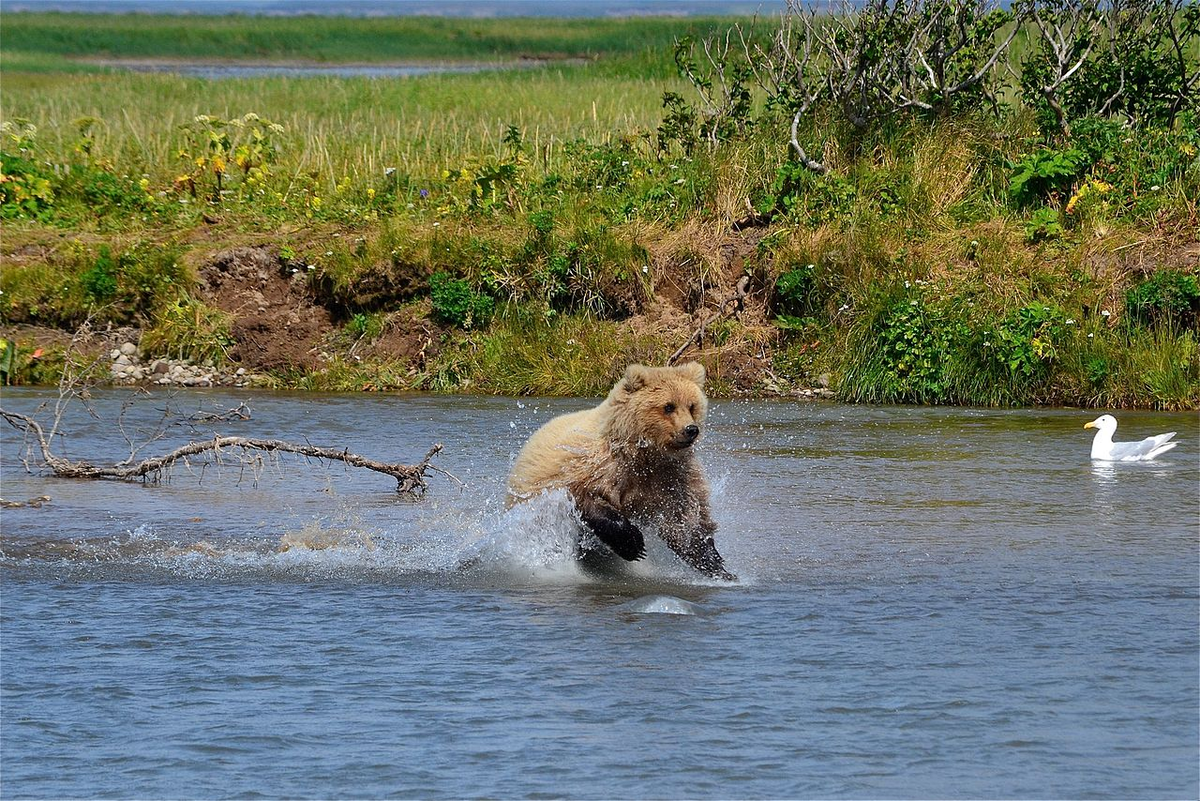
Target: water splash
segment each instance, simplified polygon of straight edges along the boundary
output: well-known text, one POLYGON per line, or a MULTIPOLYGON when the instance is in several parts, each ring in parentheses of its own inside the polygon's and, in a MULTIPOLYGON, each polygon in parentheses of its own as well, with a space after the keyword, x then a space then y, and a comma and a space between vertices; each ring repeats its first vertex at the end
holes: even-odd
POLYGON ((379 583, 452 582, 496 586, 550 585, 603 583, 704 585, 712 583, 679 561, 663 542, 647 530, 647 557, 633 564, 622 561, 585 534, 566 491, 548 492, 510 509, 474 508, 461 504, 430 504, 401 528, 364 524, 353 507, 338 507, 328 518, 301 521, 281 531, 198 533, 168 523, 142 524, 118 535, 65 539, 52 537, 0 536, 0 570, 89 580, 161 580, 379 583))

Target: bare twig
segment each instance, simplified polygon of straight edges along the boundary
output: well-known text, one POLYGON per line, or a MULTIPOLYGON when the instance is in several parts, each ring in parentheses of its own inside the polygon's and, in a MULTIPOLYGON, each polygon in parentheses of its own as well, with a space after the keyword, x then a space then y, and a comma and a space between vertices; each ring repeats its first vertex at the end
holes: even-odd
POLYGON ((443 449, 440 444, 434 445, 420 463, 413 465, 380 462, 342 449, 295 444, 283 440, 214 435, 211 439, 191 442, 160 456, 145 459, 135 464, 122 463, 110 466, 100 466, 81 461, 73 461, 54 454, 41 423, 29 416, 0 409, 0 415, 11 425, 32 435, 46 465, 57 477, 72 478, 158 481, 178 462, 188 465, 188 457, 203 454, 209 454, 213 463, 221 466, 223 458, 246 464, 247 451, 259 451, 269 453, 292 453, 316 459, 336 461, 392 476, 398 481, 397 492, 406 495, 422 495, 427 488, 425 477, 427 471, 437 472, 462 485, 461 481, 448 472, 431 464, 432 458, 443 449), (235 456, 228 454, 229 450, 240 450, 241 454, 235 456))
POLYGON ((744 274, 735 287, 734 293, 722 301, 718 309, 704 319, 696 330, 667 360, 667 366, 675 364, 684 353, 694 345, 702 345, 706 329, 710 325, 725 316, 731 311, 740 308, 747 295, 750 276, 744 274))

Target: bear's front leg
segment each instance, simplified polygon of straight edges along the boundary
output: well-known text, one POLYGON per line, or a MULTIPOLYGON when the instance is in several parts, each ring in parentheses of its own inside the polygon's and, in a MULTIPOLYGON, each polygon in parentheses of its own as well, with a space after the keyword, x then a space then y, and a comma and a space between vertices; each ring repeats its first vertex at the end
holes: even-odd
POLYGON ((736 581, 738 577, 725 567, 723 558, 715 547, 716 524, 711 517, 707 488, 699 471, 693 470, 687 478, 689 489, 688 499, 676 512, 674 519, 664 515, 660 528, 661 538, 684 562, 708 576, 728 581, 736 581))
POLYGON ((595 495, 588 494, 581 497, 575 497, 575 504, 583 523, 596 537, 616 554, 627 561, 637 561, 645 556, 645 544, 643 535, 640 529, 610 503, 595 495))
POLYGON ((715 537, 716 525, 709 519, 705 518, 688 527, 677 536, 664 536, 664 540, 681 559, 697 570, 711 577, 729 581, 736 581, 738 577, 726 568, 722 557, 715 546, 715 537))

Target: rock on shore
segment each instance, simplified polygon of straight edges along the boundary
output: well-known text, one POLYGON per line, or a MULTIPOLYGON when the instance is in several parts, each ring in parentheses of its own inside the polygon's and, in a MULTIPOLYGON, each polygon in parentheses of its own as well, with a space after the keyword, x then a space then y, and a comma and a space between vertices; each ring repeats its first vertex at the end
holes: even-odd
POLYGON ((113 383, 125 385, 144 384, 183 387, 201 387, 224 386, 244 387, 259 385, 264 381, 263 377, 249 372, 243 367, 232 369, 220 369, 208 364, 196 365, 186 361, 161 358, 145 361, 140 358, 137 344, 127 341, 110 351, 110 376, 113 383))

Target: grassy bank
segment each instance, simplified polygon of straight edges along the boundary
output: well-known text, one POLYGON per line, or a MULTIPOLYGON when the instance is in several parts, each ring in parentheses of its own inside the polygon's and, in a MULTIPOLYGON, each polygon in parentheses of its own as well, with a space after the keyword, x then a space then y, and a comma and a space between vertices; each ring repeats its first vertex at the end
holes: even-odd
MULTIPOLYGON (((1200 404, 1198 209, 1200 138, 1188 122, 1133 132, 1112 119, 1084 120, 1067 139, 1046 136, 1034 110, 1015 104, 998 117, 975 110, 937 119, 904 118, 863 133, 824 112, 807 116, 798 132, 829 168, 824 175, 798 168, 787 144, 788 118, 755 102, 749 123, 715 143, 704 142, 663 107, 664 92, 690 97, 688 85, 670 70, 671 38, 725 23, 709 20, 369 20, 111 17, 6 14, 3 18, 4 232, 0 311, 6 326, 70 329, 87 319, 140 328, 145 351, 246 364, 283 387, 596 394, 631 360, 662 362, 747 279, 738 314, 712 320, 698 355, 709 365, 716 393, 782 394, 828 381, 845 400, 1010 405, 1037 403, 1194 408, 1200 404), (583 56, 593 63, 399 80, 310 78, 206 81, 165 75, 59 72, 64 55, 298 58, 358 61, 583 56), (294 353, 266 358, 249 346, 260 334, 295 343, 294 353), (285 313, 297 311, 314 324, 301 335, 285 313)), ((25 344, 12 375, 43 379, 45 358, 29 361, 33 339, 25 344)))

